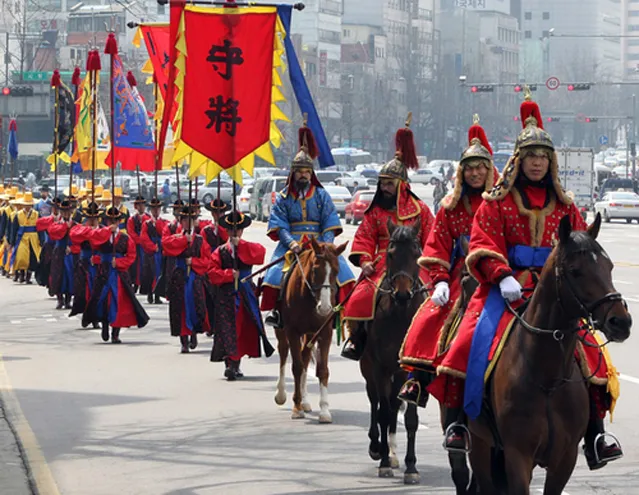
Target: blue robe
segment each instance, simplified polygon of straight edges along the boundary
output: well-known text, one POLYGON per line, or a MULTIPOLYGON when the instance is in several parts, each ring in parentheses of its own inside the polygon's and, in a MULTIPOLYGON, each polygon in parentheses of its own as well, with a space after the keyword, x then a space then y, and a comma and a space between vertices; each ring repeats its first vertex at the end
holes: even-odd
MULTIPOLYGON (((342 232, 342 228, 340 218, 330 197, 326 190, 312 185, 306 199, 297 198, 285 188, 278 196, 269 218, 267 235, 273 239, 279 241, 278 245, 273 254, 272 260, 281 257, 287 252, 294 241, 301 245, 309 237, 314 237, 320 242, 333 243, 336 236, 342 232)), ((284 260, 268 270, 264 279, 263 285, 279 289, 282 281, 284 260)), ((339 260, 340 268, 338 276, 338 283, 340 287, 350 282, 354 282, 355 278, 345 259, 340 255, 339 260)))

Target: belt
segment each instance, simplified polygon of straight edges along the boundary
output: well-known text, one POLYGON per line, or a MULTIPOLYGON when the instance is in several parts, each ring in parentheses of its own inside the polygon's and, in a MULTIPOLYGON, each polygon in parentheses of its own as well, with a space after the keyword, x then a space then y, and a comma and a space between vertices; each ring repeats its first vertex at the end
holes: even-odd
POLYGON ((508 257, 511 267, 520 269, 537 268, 543 267, 551 252, 552 252, 552 248, 548 247, 532 247, 524 245, 515 245, 508 249, 508 257))

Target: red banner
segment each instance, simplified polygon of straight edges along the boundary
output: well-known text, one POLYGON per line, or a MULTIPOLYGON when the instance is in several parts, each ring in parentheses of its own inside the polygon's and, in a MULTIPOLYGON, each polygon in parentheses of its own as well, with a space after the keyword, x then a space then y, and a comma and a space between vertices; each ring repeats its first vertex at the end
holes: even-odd
POLYGON ((189 5, 184 11, 184 29, 181 33, 184 42, 185 68, 182 96, 183 117, 180 139, 191 148, 225 169, 233 167, 245 157, 270 140, 274 47, 277 15, 274 10, 269 12, 251 12, 251 8, 233 9, 235 13, 225 15, 221 9, 217 15, 189 5))

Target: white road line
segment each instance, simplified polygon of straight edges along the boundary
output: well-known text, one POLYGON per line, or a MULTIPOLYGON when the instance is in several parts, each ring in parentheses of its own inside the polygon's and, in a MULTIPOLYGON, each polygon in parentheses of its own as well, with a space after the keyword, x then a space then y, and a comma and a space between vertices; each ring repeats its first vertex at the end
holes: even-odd
POLYGON ((49 322, 55 322, 58 320, 55 318, 48 318, 44 321, 49 322))
POLYGON ((51 318, 54 316, 51 314, 45 314, 41 316, 44 318, 51 318))
POLYGON ((26 321, 33 321, 37 320, 37 318, 26 318, 26 321))
POLYGON ((18 325, 22 323, 21 320, 11 320, 10 323, 14 325, 18 325))
POLYGON ((626 302, 627 301, 634 302, 639 302, 639 298, 627 297, 625 297, 626 302))
POLYGON ((635 283, 631 282, 622 280, 615 280, 613 281, 615 284, 628 285, 632 285, 635 283))
POLYGON ((639 378, 637 378, 627 375, 620 373, 619 376, 620 379, 626 381, 636 384, 639 384, 639 378))

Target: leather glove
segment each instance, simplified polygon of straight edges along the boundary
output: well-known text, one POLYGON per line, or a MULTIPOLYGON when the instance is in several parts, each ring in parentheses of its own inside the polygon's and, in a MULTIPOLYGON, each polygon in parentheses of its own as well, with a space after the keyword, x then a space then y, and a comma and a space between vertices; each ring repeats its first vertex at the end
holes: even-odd
POLYGON ((449 301, 450 293, 449 286, 447 282, 442 281, 436 284, 433 292, 431 296, 431 299, 436 306, 440 307, 445 305, 449 301))
POLYGON ((499 284, 500 290, 503 298, 509 302, 513 302, 521 298, 522 294, 522 290, 521 286, 517 280, 512 276, 508 276, 502 280, 499 284))

